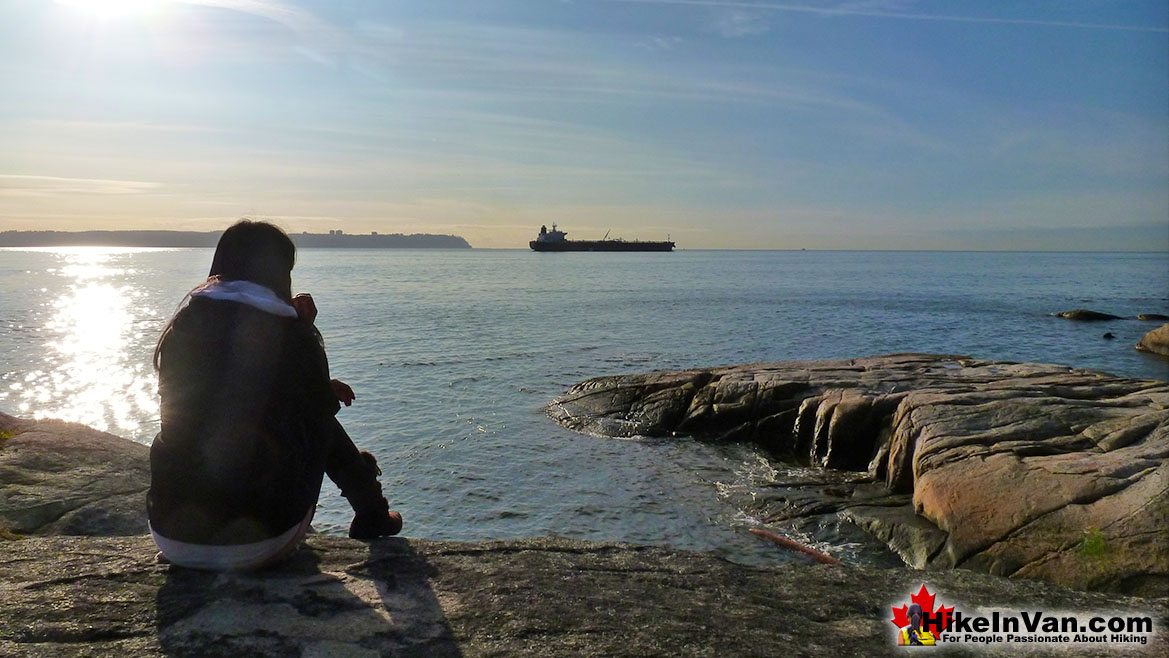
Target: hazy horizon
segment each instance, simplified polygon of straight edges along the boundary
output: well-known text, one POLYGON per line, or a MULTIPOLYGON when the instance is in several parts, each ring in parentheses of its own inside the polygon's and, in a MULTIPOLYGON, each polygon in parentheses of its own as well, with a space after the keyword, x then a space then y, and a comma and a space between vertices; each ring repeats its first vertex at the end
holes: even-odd
POLYGON ((1129 2, 824 0, 789 3, 707 0, 627 0, 427 2, 228 0, 0 0, 0 142, 0 230, 220 230, 241 216, 269 219, 291 232, 454 234, 481 248, 523 248, 543 224, 557 223, 573 238, 673 239, 683 249, 1169 251, 1169 4, 1151 0, 1129 2))
MULTIPOLYGON (((984 236, 967 235, 947 241, 945 237, 933 237, 933 246, 916 247, 869 245, 861 247, 807 246, 763 247, 690 247, 678 245, 677 250, 782 251, 966 251, 1042 252, 1161 253, 1167 250, 1158 243, 1166 228, 1159 224, 1094 230, 1088 229, 1049 231, 1033 231, 1022 229, 1010 229, 994 232, 988 230, 984 236), (1133 248, 1124 246, 1129 244, 1146 245, 1133 248), (1091 244, 1090 249, 1078 245, 1091 244), (958 244, 962 246, 944 246, 958 244)), ((221 232, 223 228, 202 230, 143 228, 131 229, 80 228, 61 231, 53 229, 0 229, 0 233, 10 231, 85 233, 96 232, 173 231, 215 234, 221 232)), ((471 244, 474 249, 529 249, 525 243, 507 246, 482 246, 471 244)), ((289 232, 293 235, 306 233, 319 236, 328 235, 330 230, 289 232)), ((372 232, 356 233, 345 231, 345 237, 369 236, 372 232)), ((376 236, 410 235, 372 231, 376 236)), ((887 245, 893 244, 894 238, 886 235, 883 242, 887 245)), ((96 244, 89 245, 63 245, 59 246, 116 246, 96 244)), ((0 249, 23 247, 0 245, 0 249)), ((433 235, 462 235, 429 233, 433 235)))

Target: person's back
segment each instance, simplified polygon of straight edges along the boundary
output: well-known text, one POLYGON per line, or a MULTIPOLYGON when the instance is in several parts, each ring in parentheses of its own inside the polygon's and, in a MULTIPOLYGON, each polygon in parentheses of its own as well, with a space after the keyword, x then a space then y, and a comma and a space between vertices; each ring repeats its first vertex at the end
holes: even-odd
POLYGON ((240 303, 197 297, 179 313, 160 349, 159 378, 162 430, 152 446, 152 486, 149 498, 151 526, 167 537, 188 542, 208 544, 240 544, 276 536, 299 521, 318 495, 301 456, 311 454, 322 421, 340 408, 315 352, 320 350, 312 334, 294 319, 275 316, 240 303))
POLYGON ((354 397, 348 386, 329 378, 328 363, 313 323, 317 311, 307 295, 290 298, 290 273, 296 252, 287 236, 273 225, 244 221, 227 230, 219 243, 208 281, 191 292, 189 303, 175 315, 159 341, 154 360, 159 373, 162 427, 151 448, 151 487, 147 497, 151 531, 164 556, 176 563, 199 568, 224 569, 252 568, 278 560, 296 547, 310 526, 324 473, 337 483, 356 511, 349 535, 364 539, 394 534, 401 529, 401 516, 389 510, 376 477, 380 472, 371 454, 358 451, 335 418, 342 398, 348 405, 354 397), (250 258, 253 251, 261 254, 259 266, 250 258))

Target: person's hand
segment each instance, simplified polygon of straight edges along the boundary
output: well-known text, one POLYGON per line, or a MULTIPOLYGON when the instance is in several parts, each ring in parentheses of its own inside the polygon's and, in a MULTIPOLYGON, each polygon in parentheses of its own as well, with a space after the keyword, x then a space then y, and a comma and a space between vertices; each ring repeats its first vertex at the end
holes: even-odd
POLYGON ((333 391, 338 400, 346 406, 351 406, 356 397, 351 387, 343 382, 336 379, 331 379, 330 384, 333 391))
POLYGON ((310 294, 304 293, 300 293, 293 297, 291 304, 301 318, 310 324, 314 323, 318 313, 315 303, 310 294))

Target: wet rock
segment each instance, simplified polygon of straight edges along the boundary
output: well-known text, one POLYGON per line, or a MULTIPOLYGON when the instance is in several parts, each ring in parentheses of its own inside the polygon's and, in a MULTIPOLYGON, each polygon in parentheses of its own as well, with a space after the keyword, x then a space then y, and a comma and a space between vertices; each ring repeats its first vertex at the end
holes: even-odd
POLYGON ((939 568, 965 567, 1004 575, 1042 579, 1074 587, 1130 592, 1166 591, 1169 575, 1169 384, 1047 364, 993 362, 945 355, 902 354, 865 359, 769 363, 687 372, 598 378, 575 386, 549 406, 548 414, 572 428, 601 435, 636 426, 638 434, 662 436, 683 432, 707 440, 753 440, 794 463, 855 473, 832 484, 815 476, 798 483, 786 478, 762 489, 754 516, 776 522, 835 514, 871 531, 912 565, 939 568), (660 415, 651 421, 639 417, 635 391, 647 386, 652 381, 654 396, 667 396, 660 384, 686 381, 692 388, 675 392, 676 405, 689 398, 688 411, 675 423, 660 415), (899 512, 890 509, 896 494, 912 497, 899 512))
POLYGON ((1169 356, 1169 324, 1166 324, 1145 334, 1135 346, 1137 350, 1165 356, 1169 356))
MULTIPOLYGON (((415 656, 419 657, 538 656, 754 656, 797 655, 897 656, 905 653, 893 644, 892 606, 903 603, 925 583, 938 599, 968 615, 990 614, 989 609, 1120 613, 1151 617, 1161 630, 1169 616, 1166 599, 1143 599, 1074 591, 1043 583, 1009 580, 962 570, 926 574, 905 568, 879 569, 839 566, 744 567, 707 554, 549 538, 470 544, 395 538, 369 543, 317 535, 291 560, 278 568, 251 574, 215 574, 157 565, 149 537, 45 537, 10 543, 0 553, 0 656, 69 658, 86 656, 157 657, 415 656)), ((1162 630, 1149 645, 1083 645, 1067 647, 1062 656, 1165 655, 1169 638, 1162 630)), ((958 655, 1048 655, 1051 649, 1012 644, 958 651, 958 655)))
POLYGON ((145 497, 149 484, 149 450, 147 446, 77 424, 54 420, 26 420, 0 413, 0 430, 8 439, 0 442, 0 526, 22 535, 137 535, 147 532, 145 497))
POLYGON ((887 506, 858 505, 844 508, 841 513, 842 517, 868 532, 887 544, 908 565, 914 568, 923 569, 928 567, 932 558, 945 546, 947 534, 925 519, 917 515, 909 505, 887 506))
POLYGON ((1123 319, 1119 316, 1085 309, 1075 309, 1054 314, 1055 316, 1077 321, 1097 321, 1123 319))
POLYGON ((1137 319, 1144 321, 1164 321, 1169 320, 1169 315, 1154 313, 1147 314, 1138 314, 1137 319))

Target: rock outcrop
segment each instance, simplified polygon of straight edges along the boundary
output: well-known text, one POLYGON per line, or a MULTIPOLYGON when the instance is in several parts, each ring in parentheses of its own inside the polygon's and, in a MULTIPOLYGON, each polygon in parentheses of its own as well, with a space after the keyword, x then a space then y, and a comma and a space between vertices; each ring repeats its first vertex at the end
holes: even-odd
POLYGON ((147 532, 145 493, 149 486, 149 450, 146 446, 81 425, 54 420, 26 420, 0 413, 0 445, 0 527, 22 535, 137 535, 147 532))
MULTIPOLYGON (((279 568, 252 574, 213 574, 157 565, 150 538, 39 537, 5 545, 0 552, 0 656, 67 658, 86 656, 235 658, 239 656, 367 657, 588 656, 903 656, 894 644, 891 606, 902 604, 925 582, 940 601, 970 615, 999 611, 1100 612, 1150 617, 1159 632, 1148 645, 1073 645, 1061 648, 1062 656, 1163 655, 1169 648, 1169 602, 1073 591, 1042 583, 1008 580, 962 570, 925 574, 908 570, 796 565, 749 568, 707 554, 546 538, 479 544, 446 543, 394 538, 366 544, 343 538, 314 536, 296 556, 279 568)), ((1051 647, 1011 644, 956 652, 960 655, 1050 655, 1051 647)))
POLYGON ((1135 345, 1136 349, 1142 351, 1169 357, 1169 324, 1165 324, 1149 332, 1135 345))
POLYGON ((788 362, 599 378, 580 383, 548 406, 548 413, 568 428, 597 435, 626 437, 684 434, 715 441, 753 441, 788 459, 829 470, 781 479, 759 494, 756 514, 772 523, 812 515, 837 515, 873 532, 914 567, 975 569, 1001 575, 1046 580, 1077 588, 1149 593, 1169 592, 1169 384, 1053 365, 983 361, 954 356, 909 354, 850 360, 788 362))
POLYGON ((1097 321, 1123 319, 1122 317, 1106 313, 1085 309, 1076 309, 1062 312, 1060 312, 1054 315, 1063 318, 1078 321, 1097 321))

